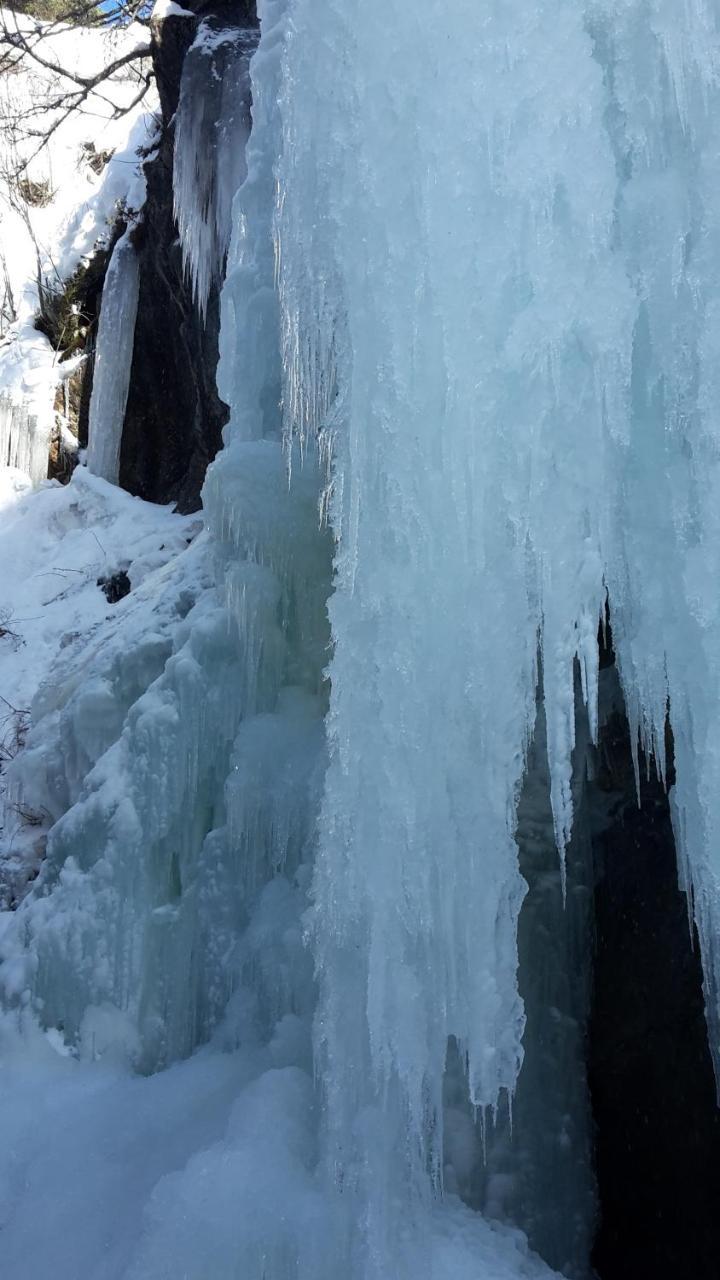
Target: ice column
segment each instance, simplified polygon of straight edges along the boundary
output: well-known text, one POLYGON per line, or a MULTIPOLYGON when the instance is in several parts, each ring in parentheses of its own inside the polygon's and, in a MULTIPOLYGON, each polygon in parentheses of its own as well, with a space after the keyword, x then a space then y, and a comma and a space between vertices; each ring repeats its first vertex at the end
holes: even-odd
POLYGON ((132 227, 128 227, 115 245, 108 267, 103 288, 94 362, 93 382, 89 413, 89 436, 87 464, 91 472, 115 484, 118 480, 122 434, 131 370, 139 290, 139 260, 132 241, 132 227))

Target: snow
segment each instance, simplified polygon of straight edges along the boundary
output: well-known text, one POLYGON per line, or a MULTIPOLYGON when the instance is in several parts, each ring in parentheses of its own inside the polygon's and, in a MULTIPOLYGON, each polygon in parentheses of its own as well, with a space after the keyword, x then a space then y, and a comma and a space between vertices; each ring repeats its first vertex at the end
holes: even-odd
MULTIPOLYGON (((267 1049, 207 1050, 155 1077, 133 1077, 106 1063, 80 1063, 58 1054, 52 1043, 29 1028, 22 1037, 4 1027, 0 1073, 4 1097, 14 1099, 0 1117, 2 1212, 5 1272, 16 1280, 34 1280, 40 1275, 66 1280, 89 1275, 95 1280, 167 1280, 180 1274, 188 1280, 227 1280, 238 1275, 258 1276, 262 1264, 284 1277, 318 1275, 311 1266, 325 1264, 331 1244, 327 1211, 312 1180, 312 1079, 307 1072, 285 1063, 285 1049, 280 1035, 267 1049), (294 1257, 296 1236, 303 1237, 303 1263, 294 1257), (38 1222, 39 1205, 43 1206, 41 1231, 38 1222)), ((518 1233, 486 1224, 457 1205, 451 1220, 438 1232, 433 1259, 434 1276, 477 1280, 478 1274, 498 1280, 545 1280, 552 1274, 528 1254, 518 1233)))

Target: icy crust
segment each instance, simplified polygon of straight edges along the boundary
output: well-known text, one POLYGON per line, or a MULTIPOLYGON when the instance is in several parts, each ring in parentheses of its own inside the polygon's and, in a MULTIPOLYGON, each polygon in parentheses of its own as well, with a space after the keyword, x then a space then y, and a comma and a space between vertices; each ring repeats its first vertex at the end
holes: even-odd
MULTIPOLYGON (((15 770, 23 801, 54 818, 36 887, 5 926, 2 973, 6 998, 22 999, 28 989, 45 1026, 61 1026, 70 1045, 81 1044, 88 1007, 111 1005, 122 1012, 132 1059, 147 1066, 174 1060, 205 1038, 235 981, 227 952, 233 937, 219 945, 220 924, 228 915, 237 927, 247 895, 286 865, 292 877, 313 827, 304 807, 319 785, 308 785, 323 746, 321 680, 312 659, 323 645, 309 644, 300 594, 292 574, 259 528, 252 552, 235 542, 234 553, 245 558, 229 565, 224 601, 206 590, 192 606, 182 556, 169 579, 150 582, 143 630, 131 612, 96 652, 86 641, 56 690, 35 699, 41 715, 15 770), (162 591, 174 598, 175 618, 155 614, 148 605, 162 591), (250 842, 262 873, 242 872, 244 854, 250 842), (247 799, 235 778, 241 768, 250 774, 247 799), (282 784, 272 788, 272 770, 282 761, 282 784), (291 693, 303 680, 308 693, 291 693)), ((289 492, 279 443, 274 443, 274 482, 263 495, 277 510, 269 532, 292 528, 295 491, 289 492), (287 522, 278 517, 283 505, 289 510, 287 522)), ((309 512, 317 537, 317 479, 309 512)))
POLYGON ((231 215, 232 200, 246 173, 245 146, 250 130, 250 97, 249 60, 257 45, 258 34, 256 30, 217 29, 203 21, 184 60, 175 128, 173 179, 175 216, 183 249, 183 259, 201 314, 205 314, 211 286, 221 281, 232 228, 231 215))

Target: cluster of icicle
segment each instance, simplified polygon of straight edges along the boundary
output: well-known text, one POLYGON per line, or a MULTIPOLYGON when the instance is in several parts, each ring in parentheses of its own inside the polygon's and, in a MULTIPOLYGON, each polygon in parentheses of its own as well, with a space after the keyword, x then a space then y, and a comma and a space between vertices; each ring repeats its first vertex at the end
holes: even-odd
POLYGON ((47 421, 43 422, 29 409, 27 404, 7 393, 0 393, 0 465, 14 467, 26 473, 35 486, 47 477, 49 441, 49 430, 47 421))
POLYGON ((597 727, 598 625, 607 598, 634 740, 664 775, 666 714, 673 728, 677 777, 673 800, 682 882, 691 895, 701 940, 713 1052, 720 1048, 717 940, 720 923, 720 524, 720 160, 716 124, 720 107, 718 14, 706 0, 493 0, 487 5, 371 0, 360 10, 348 0, 295 0, 285 62, 276 221, 283 317, 288 434, 320 434, 331 457, 330 513, 338 545, 332 619, 330 749, 314 887, 313 933, 320 984, 317 1049, 326 1092, 328 1164, 359 1192, 369 1240, 397 1240, 399 1205, 427 1195, 440 1176, 442 1080, 449 1037, 459 1046, 472 1101, 483 1107, 514 1086, 522 1055, 523 1016, 516 989, 516 926, 522 894, 515 843, 517 798, 533 728, 540 652, 555 834, 562 860, 573 824, 574 666, 578 665, 593 734, 597 727))

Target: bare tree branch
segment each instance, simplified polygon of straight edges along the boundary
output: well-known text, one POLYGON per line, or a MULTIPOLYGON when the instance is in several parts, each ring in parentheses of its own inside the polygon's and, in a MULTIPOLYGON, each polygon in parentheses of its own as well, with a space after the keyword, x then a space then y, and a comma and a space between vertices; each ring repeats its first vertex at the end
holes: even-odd
POLYGON ((50 38, 78 24, 96 25, 119 31, 138 21, 148 24, 150 11, 148 0, 118 0, 111 10, 100 11, 95 0, 68 0, 67 5, 54 15, 52 21, 44 22, 15 9, 0 8, 0 73, 16 73, 26 65, 40 68, 51 76, 46 90, 31 107, 13 112, 9 105, 3 115, 0 126, 16 140, 38 141, 28 149, 17 147, 18 164, 14 177, 17 182, 68 118, 81 109, 87 113, 91 99, 109 109, 109 119, 115 120, 135 109, 148 91, 154 72, 148 61, 151 43, 144 38, 108 60, 94 73, 86 74, 63 62, 50 38), (109 90, 129 78, 135 78, 137 89, 131 98, 121 102, 109 90))

